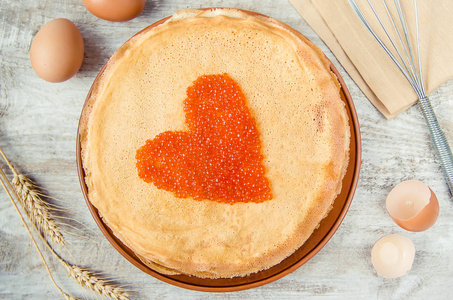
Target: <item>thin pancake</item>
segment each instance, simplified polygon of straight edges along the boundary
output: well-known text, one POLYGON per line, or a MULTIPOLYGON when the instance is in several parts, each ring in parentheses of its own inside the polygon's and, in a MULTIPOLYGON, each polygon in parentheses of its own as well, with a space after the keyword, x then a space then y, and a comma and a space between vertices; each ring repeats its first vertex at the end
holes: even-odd
POLYGON ((336 196, 339 192, 348 161, 349 133, 347 113, 339 94, 339 85, 329 68, 329 64, 318 48, 286 26, 270 18, 255 16, 233 9, 219 9, 207 11, 189 10, 180 11, 163 24, 145 30, 128 41, 113 55, 101 77, 96 82, 83 114, 80 127, 83 163, 90 200, 117 237, 146 261, 162 270, 212 278, 242 276, 268 268, 280 262, 303 244, 329 211, 336 196), (247 98, 247 104, 256 121, 261 138, 266 174, 271 183, 273 199, 260 203, 237 203, 233 205, 206 200, 181 199, 140 179, 135 166, 135 153, 145 142, 162 132, 187 130, 184 120, 183 102, 186 97, 186 89, 201 75, 227 73, 239 84, 247 98))

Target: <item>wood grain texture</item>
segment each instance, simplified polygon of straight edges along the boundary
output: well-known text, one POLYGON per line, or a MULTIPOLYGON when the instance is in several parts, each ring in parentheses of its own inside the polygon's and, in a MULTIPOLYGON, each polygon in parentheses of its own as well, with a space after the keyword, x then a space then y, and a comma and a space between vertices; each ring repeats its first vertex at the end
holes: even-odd
MULTIPOLYGON (((395 119, 389 122, 372 106, 345 72, 328 49, 286 0, 221 1, 217 0, 183 1, 148 0, 144 12, 140 17, 125 23, 113 23, 99 19, 87 12, 81 1, 0 0, 0 146, 17 168, 47 189, 52 196, 61 200, 70 217, 78 221, 76 235, 68 235, 69 245, 61 252, 72 262, 84 267, 105 272, 133 291, 131 299, 255 299, 259 298, 270 299, 448 299, 453 292, 453 230, 453 204, 433 149, 425 122, 415 106, 395 119), (216 6, 241 8, 269 15, 286 23, 304 34, 322 49, 340 71, 354 99, 361 127, 363 150, 362 166, 359 184, 348 214, 337 232, 326 246, 313 259, 291 274, 275 282, 250 290, 225 294, 210 294, 186 290, 161 282, 135 268, 113 249, 97 228, 85 204, 78 181, 75 157, 75 145, 78 120, 86 95, 97 73, 113 52, 131 36, 146 26, 183 8, 217 7, 216 6), (47 83, 36 76, 30 65, 28 52, 33 37, 43 24, 57 17, 69 18, 79 27, 85 41, 85 59, 81 69, 71 80, 57 84, 47 83), (440 204, 440 215, 436 224, 426 232, 412 233, 399 228, 389 217, 385 208, 385 197, 395 184, 407 179, 418 179, 429 185, 437 194, 440 204), (413 268, 406 276, 388 281, 377 276, 370 262, 371 247, 378 238, 390 233, 399 233, 411 239, 416 246, 416 256, 413 268)), ((51 282, 18 217, 5 193, 0 192, 0 299, 52 299, 61 297, 51 282)), ((449 142, 453 146, 453 79, 442 86, 431 95, 432 104, 449 142)), ((66 272, 45 252, 56 279, 63 289, 78 297, 94 298, 93 294, 84 291, 68 278, 66 272)), ((0 166, 5 169, 5 164, 1 161, 0 166)))

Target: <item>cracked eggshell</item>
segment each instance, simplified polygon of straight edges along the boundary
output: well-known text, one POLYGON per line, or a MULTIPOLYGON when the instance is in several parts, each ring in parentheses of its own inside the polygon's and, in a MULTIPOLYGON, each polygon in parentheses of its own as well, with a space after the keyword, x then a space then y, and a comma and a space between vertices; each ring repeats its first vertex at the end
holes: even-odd
POLYGON ((379 239, 372 248, 371 257, 372 264, 377 272, 377 274, 386 278, 396 278, 405 275, 412 267, 415 255, 415 248, 413 242, 406 237, 396 234, 390 234, 379 239))
POLYGON ((423 231, 431 227, 437 220, 439 213, 439 204, 436 196, 434 193, 428 186, 421 182, 416 180, 408 180, 402 182, 394 187, 388 195, 386 202, 387 211, 391 217, 398 225, 404 229, 415 232, 423 231))

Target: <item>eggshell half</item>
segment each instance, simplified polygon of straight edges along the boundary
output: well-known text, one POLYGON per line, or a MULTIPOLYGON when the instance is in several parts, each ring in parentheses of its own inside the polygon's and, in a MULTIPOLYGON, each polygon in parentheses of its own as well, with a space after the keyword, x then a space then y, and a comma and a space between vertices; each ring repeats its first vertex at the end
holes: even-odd
POLYGON ((378 275, 388 278, 396 278, 405 275, 412 267, 415 255, 415 248, 413 242, 406 237, 396 234, 390 234, 379 239, 372 248, 371 259, 373 265, 378 275))
POLYGON ((141 14, 145 6, 145 0, 83 0, 83 2, 88 11, 99 18, 110 21, 118 22, 131 20, 141 14))
POLYGON ((394 187, 388 195, 386 202, 386 206, 389 214, 394 221, 401 227, 407 230, 415 232, 423 231, 431 227, 437 220, 439 213, 439 204, 436 196, 434 193, 428 186, 421 182, 416 180, 408 180, 401 183, 394 187))

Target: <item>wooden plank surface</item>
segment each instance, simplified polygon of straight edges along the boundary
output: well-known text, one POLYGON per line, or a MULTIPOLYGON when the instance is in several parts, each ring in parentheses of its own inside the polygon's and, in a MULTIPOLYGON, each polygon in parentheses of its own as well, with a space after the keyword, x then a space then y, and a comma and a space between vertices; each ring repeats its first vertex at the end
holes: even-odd
MULTIPOLYGON (((286 0, 215 1, 211 0, 148 1, 143 14, 130 22, 114 23, 98 19, 86 11, 81 1, 0 0, 0 147, 19 170, 32 178, 55 198, 59 199, 78 230, 68 237, 69 243, 61 252, 73 263, 106 273, 131 290, 133 299, 275 299, 371 299, 449 299, 453 291, 451 280, 453 276, 453 202, 448 192, 423 119, 415 106, 394 120, 388 121, 369 103, 329 50, 286 0), (321 48, 337 67, 350 90, 358 113, 362 135, 363 155, 359 185, 348 214, 337 232, 326 246, 313 259, 291 274, 277 281, 261 287, 234 293, 210 294, 182 289, 162 282, 138 270, 113 249, 96 226, 85 204, 78 181, 75 157, 76 132, 81 109, 88 91, 98 71, 114 51, 132 35, 148 25, 183 8, 219 7, 217 6, 238 8, 260 12, 285 22, 305 35, 321 48), (37 77, 31 67, 28 54, 32 38, 43 24, 57 17, 68 18, 76 24, 85 39, 85 59, 81 70, 71 80, 56 84, 48 83, 37 77), (439 197, 440 215, 437 223, 429 230, 419 233, 408 232, 398 227, 389 217, 385 208, 386 196, 393 186, 406 179, 418 179, 429 185, 439 197), (416 256, 413 268, 405 277, 389 280, 377 276, 371 264, 370 253, 374 242, 385 234, 398 233, 412 239, 416 248, 416 256)), ((61 297, 51 282, 16 213, 5 193, 0 192, 0 299, 52 299, 61 297)), ((453 145, 453 79, 431 94, 432 105, 449 142, 453 145)), ((93 294, 86 292, 68 278, 65 270, 45 252, 56 280, 67 291, 80 298, 96 298, 93 294)), ((0 166, 5 169, 5 164, 1 161, 0 166)))

